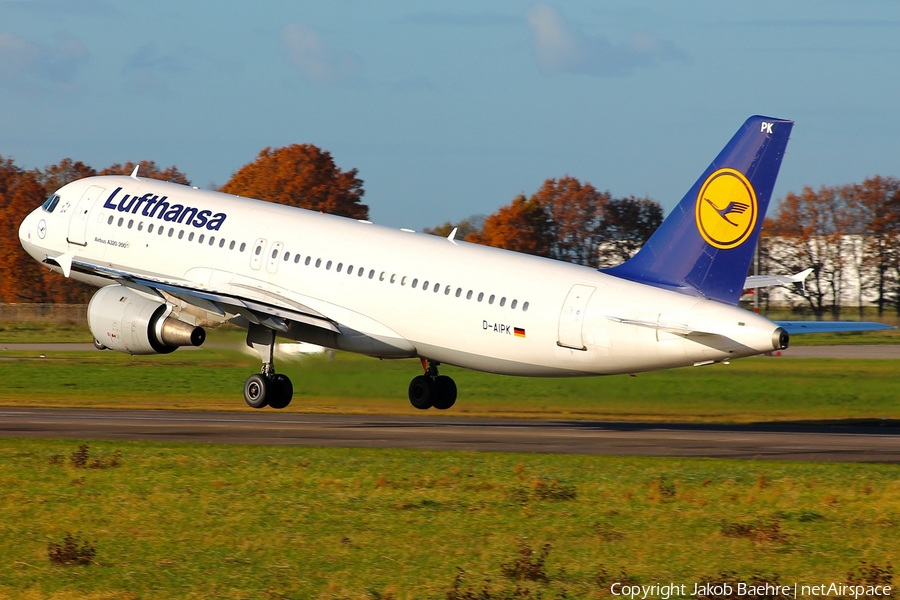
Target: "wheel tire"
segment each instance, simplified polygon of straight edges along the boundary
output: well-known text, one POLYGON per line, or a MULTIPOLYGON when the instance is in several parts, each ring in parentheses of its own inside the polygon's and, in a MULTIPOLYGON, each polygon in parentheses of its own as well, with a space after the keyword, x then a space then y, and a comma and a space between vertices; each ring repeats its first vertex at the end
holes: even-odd
POLYGON ((267 378, 262 375, 257 373, 249 376, 245 382, 243 391, 245 402, 251 407, 257 409, 263 408, 268 404, 270 397, 274 395, 274 386, 267 378))
POLYGON ((453 379, 448 376, 439 375, 435 380, 436 390, 436 396, 432 406, 439 410, 446 410, 450 408, 455 404, 457 397, 457 387, 453 379))
POLYGON ((100 342, 100 341, 95 338, 94 337, 93 342, 94 347, 98 350, 105 350, 108 348, 100 342))
POLYGON ((282 374, 278 374, 269 382, 273 392, 269 400, 269 406, 274 409, 281 409, 285 408, 291 403, 293 392, 293 386, 291 380, 286 376, 282 374))
POLYGON ((412 379, 409 388, 409 399, 413 407, 420 410, 426 410, 432 407, 434 400, 437 395, 436 385, 432 379, 424 375, 420 375, 412 379))

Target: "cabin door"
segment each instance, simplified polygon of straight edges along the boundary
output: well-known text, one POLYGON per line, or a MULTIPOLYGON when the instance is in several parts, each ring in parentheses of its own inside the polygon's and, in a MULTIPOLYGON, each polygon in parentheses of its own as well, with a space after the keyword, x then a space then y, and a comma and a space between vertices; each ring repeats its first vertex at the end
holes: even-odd
POLYGON ((571 289, 566 298, 560 315, 558 333, 558 346, 579 350, 586 350, 583 338, 583 329, 584 317, 589 299, 595 290, 595 287, 575 284, 571 289))
POLYGON ((90 212, 95 202, 106 189, 98 186, 90 186, 87 191, 83 194, 70 218, 68 233, 68 243, 81 246, 87 246, 86 233, 90 212))

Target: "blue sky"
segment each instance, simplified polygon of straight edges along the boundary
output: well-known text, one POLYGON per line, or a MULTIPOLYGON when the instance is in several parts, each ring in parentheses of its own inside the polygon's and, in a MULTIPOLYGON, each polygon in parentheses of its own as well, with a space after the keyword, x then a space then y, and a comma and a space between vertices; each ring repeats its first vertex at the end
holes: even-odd
POLYGON ((569 174, 618 195, 648 195, 671 209, 748 115, 762 114, 796 121, 775 195, 803 187, 857 182, 873 174, 900 176, 900 121, 900 3, 890 0, 855 3, 831 0, 750 3, 613 1, 521 2, 367 2, 343 0, 324 2, 109 2, 102 0, 0 0, 0 154, 29 169, 71 157, 101 168, 113 163, 149 159, 165 166, 176 164, 197 185, 221 184, 265 147, 309 142, 330 151, 341 169, 358 168, 373 220, 390 226, 420 228, 495 210, 519 193, 532 194, 546 178, 569 174))

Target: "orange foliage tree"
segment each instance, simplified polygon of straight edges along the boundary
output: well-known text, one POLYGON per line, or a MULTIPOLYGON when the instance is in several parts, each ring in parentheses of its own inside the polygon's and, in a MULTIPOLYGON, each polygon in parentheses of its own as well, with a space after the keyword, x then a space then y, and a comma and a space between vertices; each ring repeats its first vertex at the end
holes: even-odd
POLYGON ((546 214, 536 198, 526 199, 524 195, 520 195, 509 205, 501 208, 486 219, 481 232, 473 232, 466 236, 465 241, 541 256, 548 256, 550 251, 550 236, 546 214))
POLYGON ((362 180, 358 178, 356 168, 344 172, 336 166, 330 153, 310 144, 296 144, 276 149, 266 148, 260 152, 255 161, 244 166, 221 188, 222 192, 358 219, 368 219, 368 206, 360 202, 364 193, 362 180))

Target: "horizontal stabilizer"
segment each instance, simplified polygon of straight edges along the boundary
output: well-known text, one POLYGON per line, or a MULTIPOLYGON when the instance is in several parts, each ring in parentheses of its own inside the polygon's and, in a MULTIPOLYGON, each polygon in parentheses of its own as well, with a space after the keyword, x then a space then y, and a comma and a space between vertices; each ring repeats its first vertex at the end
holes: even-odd
POLYGON ((896 329, 895 327, 877 322, 843 321, 775 321, 776 324, 783 328, 791 335, 810 333, 825 333, 874 331, 896 329))

